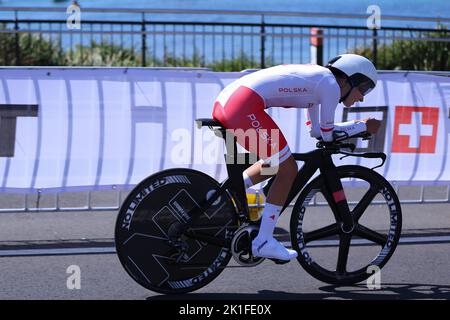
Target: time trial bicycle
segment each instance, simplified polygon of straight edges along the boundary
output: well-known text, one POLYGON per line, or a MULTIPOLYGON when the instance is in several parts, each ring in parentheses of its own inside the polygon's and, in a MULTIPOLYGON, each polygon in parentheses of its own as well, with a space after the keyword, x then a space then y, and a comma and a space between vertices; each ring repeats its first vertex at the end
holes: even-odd
MULTIPOLYGON (((131 277, 146 289, 161 293, 184 293, 196 290, 208 284, 222 272, 232 257, 241 265, 249 267, 259 265, 265 258, 252 256, 251 241, 258 234, 259 222, 251 220, 242 176, 242 172, 252 164, 250 153, 238 153, 236 138, 215 119, 196 119, 198 128, 207 126, 226 142, 226 163, 228 178, 220 183, 205 173, 193 169, 181 168, 164 170, 147 177, 132 190, 124 201, 119 211, 115 227, 115 239, 116 249, 120 262, 131 277)), ((359 165, 334 166, 333 155, 380 159, 382 167, 387 156, 380 152, 355 153, 355 144, 350 142, 355 138, 370 139, 369 133, 361 133, 354 136, 340 135, 331 143, 319 141, 315 150, 305 153, 292 153, 295 160, 304 162, 295 179, 282 212, 295 200, 290 219, 290 240, 292 247, 299 253, 297 260, 310 275, 324 282, 337 285, 349 285, 365 280, 370 276, 369 267, 383 268, 392 255, 400 238, 402 221, 400 202, 391 184, 381 175, 372 169, 359 165), (351 204, 345 197, 354 191, 360 194, 359 200, 351 204), (372 217, 366 217, 371 210, 372 217)), ((265 194, 274 178, 271 177, 264 189, 265 194)))

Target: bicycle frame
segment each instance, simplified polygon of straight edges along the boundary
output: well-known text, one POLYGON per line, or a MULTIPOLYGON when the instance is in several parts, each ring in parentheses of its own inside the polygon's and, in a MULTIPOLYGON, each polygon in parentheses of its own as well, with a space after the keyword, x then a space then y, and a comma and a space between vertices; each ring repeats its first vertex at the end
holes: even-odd
MULTIPOLYGON (((332 159, 332 154, 343 153, 349 156, 372 158, 381 158, 385 159, 385 153, 368 153, 358 154, 343 152, 338 149, 328 148, 321 148, 305 153, 292 153, 295 160, 304 162, 303 166, 299 169, 290 190, 286 201, 281 211, 282 213, 295 197, 306 185, 318 169, 325 178, 325 183, 323 193, 337 221, 343 222, 341 228, 346 233, 353 231, 354 225, 353 218, 350 212, 343 187, 332 159)), ((249 213, 242 173, 255 162, 250 161, 251 153, 237 153, 237 139, 217 122, 210 119, 198 119, 197 122, 198 127, 207 126, 218 136, 224 139, 226 143, 226 152, 225 157, 228 175, 228 178, 223 181, 216 193, 197 207, 190 213, 192 219, 182 227, 179 231, 184 233, 188 236, 213 244, 222 245, 228 245, 222 241, 218 241, 208 236, 203 236, 198 233, 189 232, 188 229, 195 217, 199 215, 216 201, 218 197, 228 191, 235 202, 240 219, 245 219, 248 221, 249 213), (213 128, 214 125, 220 128, 213 128)), ((267 191, 274 179, 273 176, 265 188, 267 191)))
MULTIPOLYGON (((281 211, 282 213, 293 199, 303 188, 318 169, 325 176, 327 192, 327 201, 329 202, 333 212, 344 223, 344 227, 348 230, 353 227, 353 220, 349 210, 341 182, 337 174, 336 168, 332 160, 331 155, 336 152, 326 149, 317 149, 307 153, 294 153, 293 156, 296 161, 304 161, 304 165, 299 170, 291 188, 287 199, 281 211)), ((248 207, 247 202, 242 200, 246 198, 242 175, 242 172, 252 164, 249 160, 250 153, 237 153, 237 147, 236 136, 229 134, 224 128, 214 129, 217 136, 225 138, 227 150, 226 158, 227 170, 229 178, 221 185, 234 191, 237 200, 240 200, 241 211, 248 217, 248 207), (233 140, 233 143, 228 143, 233 140)))
MULTIPOLYGON (((289 192, 288 197, 281 211, 282 213, 289 204, 290 204, 297 194, 299 194, 318 169, 325 178, 324 195, 331 208, 333 213, 338 221, 342 221, 346 229, 349 230, 353 227, 353 221, 343 189, 343 187, 337 173, 336 167, 333 162, 331 155, 335 152, 325 149, 317 149, 307 153, 294 153, 292 154, 295 160, 304 162, 303 166, 299 169, 289 192)), ((274 179, 271 179, 266 187, 266 191, 269 188, 274 179)))

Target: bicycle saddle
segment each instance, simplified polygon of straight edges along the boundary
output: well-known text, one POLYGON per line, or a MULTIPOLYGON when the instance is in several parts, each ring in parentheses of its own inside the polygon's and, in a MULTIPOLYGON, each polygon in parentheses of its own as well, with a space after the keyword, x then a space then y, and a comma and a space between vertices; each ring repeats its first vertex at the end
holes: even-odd
POLYGON ((223 128, 223 126, 218 120, 209 118, 200 118, 195 120, 196 124, 199 129, 204 126, 216 127, 220 127, 223 128))

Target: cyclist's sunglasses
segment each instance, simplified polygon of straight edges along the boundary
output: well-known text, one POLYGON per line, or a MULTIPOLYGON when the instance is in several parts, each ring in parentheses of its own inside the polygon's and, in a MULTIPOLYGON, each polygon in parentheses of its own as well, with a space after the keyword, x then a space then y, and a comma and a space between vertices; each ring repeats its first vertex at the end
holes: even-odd
POLYGON ((372 81, 365 81, 367 82, 360 83, 357 87, 360 92, 363 96, 365 96, 374 89, 374 85, 372 81))

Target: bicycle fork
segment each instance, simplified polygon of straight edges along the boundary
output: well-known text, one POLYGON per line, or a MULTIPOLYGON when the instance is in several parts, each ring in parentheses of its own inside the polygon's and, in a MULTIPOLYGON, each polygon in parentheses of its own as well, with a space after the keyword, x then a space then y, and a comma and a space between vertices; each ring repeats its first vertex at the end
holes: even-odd
POLYGON ((331 156, 323 158, 323 164, 320 169, 325 178, 325 186, 324 186, 327 190, 324 195, 330 206, 334 214, 337 221, 341 221, 341 228, 344 233, 351 233, 355 227, 353 217, 350 211, 344 190, 337 171, 336 167, 332 161, 331 156))

